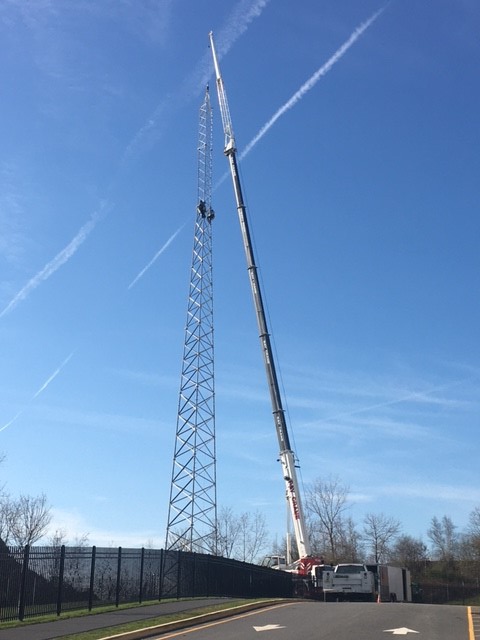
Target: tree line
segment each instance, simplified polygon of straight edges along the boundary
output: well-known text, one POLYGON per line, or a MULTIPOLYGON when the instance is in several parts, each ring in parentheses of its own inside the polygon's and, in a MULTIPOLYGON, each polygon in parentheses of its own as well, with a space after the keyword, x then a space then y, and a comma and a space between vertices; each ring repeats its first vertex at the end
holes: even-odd
MULTIPOLYGON (((467 527, 463 531, 457 527, 450 516, 433 517, 426 533, 427 545, 422 538, 413 536, 405 532, 400 521, 393 516, 382 513, 367 513, 361 523, 356 523, 348 513, 350 507, 349 496, 350 489, 337 478, 317 478, 305 491, 305 511, 312 555, 325 558, 325 562, 331 564, 358 562, 369 564, 392 564, 408 568, 411 573, 412 581, 433 588, 437 585, 469 585, 480 591, 480 506, 475 507, 470 514, 467 527)), ((240 560, 259 563, 265 555, 280 555, 288 557, 286 537, 279 541, 270 541, 265 515, 260 512, 244 513, 238 517, 230 507, 219 510, 216 535, 212 537, 210 552, 240 560)), ((296 546, 292 540, 292 561, 299 557, 296 546)))
MULTIPOLYGON (((464 531, 460 530, 449 516, 433 517, 426 533, 428 546, 422 538, 413 536, 405 532, 400 521, 393 516, 382 513, 367 513, 361 523, 356 523, 348 513, 351 503, 349 499, 350 488, 337 478, 317 478, 305 491, 304 505, 312 555, 324 557, 326 563, 332 564, 356 562, 371 564, 391 563, 411 569, 412 580, 432 582, 451 581, 460 583, 466 580, 480 584, 480 505, 473 509, 470 515, 468 525, 464 531)), ((230 508, 219 509, 217 521, 217 530, 208 542, 208 552, 247 562, 260 562, 267 555, 280 555, 288 557, 286 537, 279 541, 271 541, 265 516, 260 512, 237 514, 230 508)), ((292 540, 292 561, 298 558, 296 546, 292 540)))
MULTIPOLYGON (((343 562, 394 563, 410 568, 414 576, 426 575, 434 570, 448 577, 453 575, 480 580, 480 506, 475 507, 470 514, 466 530, 460 530, 448 515, 433 517, 426 533, 430 546, 426 545, 423 539, 405 533, 399 520, 383 513, 366 513, 360 526, 348 514, 350 488, 335 477, 316 479, 307 489, 305 495, 305 510, 312 554, 325 557, 327 563, 336 564, 343 562)), ((287 539, 271 542, 265 515, 259 511, 236 514, 231 507, 221 507, 218 512, 216 532, 212 532, 207 548, 197 550, 247 562, 260 562, 266 554, 287 555, 287 539)), ((2 489, 0 493, 0 539, 7 545, 26 546, 45 539, 52 520, 52 512, 44 493, 36 496, 22 495, 15 499, 2 489)), ((67 543, 66 532, 57 529, 48 539, 47 545, 57 547, 67 543)), ((75 546, 87 546, 88 533, 75 540, 75 546)), ((293 541, 293 559, 295 559, 295 545, 293 541)))
POLYGON ((429 548, 421 539, 403 532, 401 522, 392 516, 381 513, 366 513, 360 529, 347 513, 349 488, 337 478, 322 479, 318 478, 308 489, 306 495, 306 503, 312 547, 316 553, 321 552, 333 563, 360 561, 375 563, 395 562, 416 567, 431 561, 442 562, 446 564, 458 561, 480 561, 480 506, 475 507, 470 514, 468 526, 465 531, 461 531, 447 514, 441 517, 433 516, 426 534, 430 544, 429 548))
MULTIPOLYGON (((468 525, 463 530, 457 527, 450 516, 433 517, 426 532, 428 546, 421 537, 415 537, 405 532, 400 521, 393 516, 382 513, 367 513, 359 525, 347 514, 350 504, 348 498, 350 489, 337 478, 317 478, 307 489, 305 496, 305 508, 313 555, 321 555, 331 564, 346 562, 364 562, 368 564, 388 563, 408 568, 411 572, 412 581, 429 586, 444 584, 470 585, 480 591, 480 506, 476 506, 469 515, 468 525)), ((285 544, 276 551, 285 553, 285 544)))

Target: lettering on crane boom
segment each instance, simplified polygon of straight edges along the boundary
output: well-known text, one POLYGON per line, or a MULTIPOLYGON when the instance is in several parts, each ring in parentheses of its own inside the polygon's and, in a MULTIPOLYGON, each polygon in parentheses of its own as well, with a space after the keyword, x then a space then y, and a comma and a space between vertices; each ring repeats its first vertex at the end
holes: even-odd
POLYGON ((289 489, 291 494, 291 498, 292 502, 294 515, 296 520, 300 520, 300 517, 297 500, 296 498, 294 486, 293 481, 291 478, 285 478, 288 484, 289 489))
POLYGON ((280 414, 276 412, 275 419, 277 431, 277 433, 280 441, 284 446, 285 442, 283 427, 282 422, 280 418, 280 414))

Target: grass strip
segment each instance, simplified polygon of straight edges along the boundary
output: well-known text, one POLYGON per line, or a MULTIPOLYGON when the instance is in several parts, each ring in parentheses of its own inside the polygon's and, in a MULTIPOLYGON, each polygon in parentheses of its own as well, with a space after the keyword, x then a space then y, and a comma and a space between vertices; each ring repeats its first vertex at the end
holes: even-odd
MULTIPOLYGON (((63 611, 59 616, 56 614, 47 614, 28 617, 22 621, 16 620, 0 622, 0 630, 11 628, 17 628, 39 623, 52 622, 74 618, 89 616, 117 611, 127 609, 143 607, 174 601, 180 601, 176 599, 166 599, 161 601, 155 600, 138 603, 125 603, 118 606, 112 605, 105 605, 96 607, 90 611, 88 608, 82 609, 75 609, 63 611)), ((191 598, 186 598, 180 600, 191 600, 191 598)))
POLYGON ((271 599, 259 599, 231 601, 223 603, 176 613, 167 614, 153 618, 149 618, 145 620, 137 621, 89 631, 67 635, 56 638, 56 640, 97 640, 113 635, 141 630, 143 628, 152 627, 202 616, 203 615, 237 607, 241 609, 245 605, 262 602, 271 602, 271 599))

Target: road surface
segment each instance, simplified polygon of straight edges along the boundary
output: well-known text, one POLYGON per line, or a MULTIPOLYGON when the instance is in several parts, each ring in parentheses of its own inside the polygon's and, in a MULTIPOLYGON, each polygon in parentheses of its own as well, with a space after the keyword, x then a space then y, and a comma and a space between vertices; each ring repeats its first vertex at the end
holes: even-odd
POLYGON ((293 602, 278 605, 200 626, 156 636, 162 640, 173 638, 187 638, 191 640, 386 640, 390 638, 412 640, 475 640, 469 630, 467 607, 461 606, 432 605, 397 603, 347 603, 293 602))

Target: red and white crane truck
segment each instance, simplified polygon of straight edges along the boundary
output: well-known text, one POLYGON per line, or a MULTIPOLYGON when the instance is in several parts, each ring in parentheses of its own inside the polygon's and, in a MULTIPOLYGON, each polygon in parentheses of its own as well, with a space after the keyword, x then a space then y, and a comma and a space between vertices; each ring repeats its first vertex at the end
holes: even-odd
MULTIPOLYGON (((295 537, 300 558, 294 572, 308 580, 320 571, 312 568, 323 564, 322 559, 311 556, 310 549, 296 473, 296 459, 290 443, 280 391, 263 302, 261 289, 256 267, 253 249, 240 180, 236 155, 237 151, 227 99, 215 49, 212 32, 210 34, 210 45, 213 58, 218 96, 225 139, 224 152, 229 162, 237 210, 244 247, 249 277, 257 321, 261 346, 270 394, 273 415, 279 446, 279 458, 285 485, 287 502, 292 519, 295 537)), ((277 558, 276 568, 280 566, 277 558)))
MULTIPOLYGON (((270 395, 273 415, 279 446, 279 458, 286 491, 286 497, 293 524, 295 538, 300 559, 288 567, 283 556, 269 556, 269 566, 290 571, 297 576, 301 591, 305 595, 321 597, 327 592, 331 594, 348 592, 370 599, 375 589, 375 579, 379 585, 382 596, 387 591, 386 580, 393 584, 395 574, 381 569, 376 573, 363 565, 355 565, 361 569, 349 571, 345 569, 354 565, 340 565, 334 568, 325 564, 323 558, 312 556, 308 538, 296 471, 296 458, 290 443, 271 344, 250 233, 249 226, 238 169, 236 144, 225 90, 218 62, 212 32, 209 35, 215 73, 218 97, 225 139, 224 153, 228 160, 232 179, 237 211, 242 236, 260 340, 270 395)), ((388 586, 389 595, 394 593, 399 601, 400 590, 396 585, 394 590, 388 586)))

